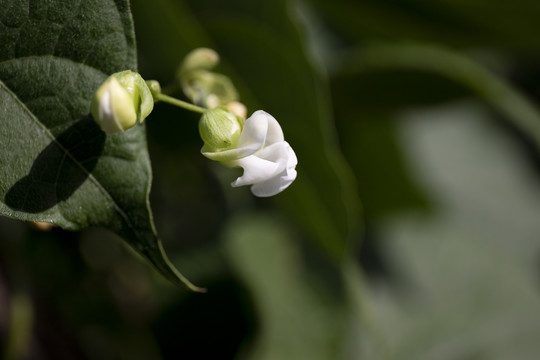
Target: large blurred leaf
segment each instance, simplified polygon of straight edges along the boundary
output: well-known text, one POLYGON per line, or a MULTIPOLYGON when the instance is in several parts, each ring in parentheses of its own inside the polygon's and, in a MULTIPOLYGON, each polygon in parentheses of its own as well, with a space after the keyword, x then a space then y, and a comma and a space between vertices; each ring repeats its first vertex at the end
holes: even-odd
POLYGON ((409 209, 424 209, 428 208, 428 202, 415 180, 411 178, 403 157, 399 144, 396 139, 396 125, 390 112, 382 111, 363 111, 352 108, 352 102, 343 99, 335 102, 342 106, 341 110, 337 112, 336 116, 339 121, 340 139, 344 153, 352 167, 358 180, 358 187, 364 206, 366 219, 372 219, 409 209))
POLYGON ((234 218, 226 229, 225 236, 227 251, 237 273, 252 295, 258 316, 258 330, 253 344, 247 344, 240 358, 261 359, 314 359, 327 360, 344 358, 344 340, 347 329, 347 310, 342 291, 325 292, 310 274, 310 267, 293 241, 292 233, 281 223, 272 217, 247 215, 234 218))
POLYGON ((386 220, 380 229, 385 242, 384 246, 394 268, 399 271, 401 283, 378 284, 372 304, 373 314, 386 338, 394 359, 534 359, 540 350, 537 340, 540 328, 537 255, 540 248, 538 237, 540 230, 537 215, 540 210, 540 188, 537 175, 525 160, 515 141, 493 126, 483 107, 469 103, 411 112, 402 116, 402 140, 413 170, 433 198, 438 210, 433 217, 406 216, 386 220))
POLYGON ((109 228, 122 236, 139 252, 145 256, 167 277, 178 284, 183 278, 168 262, 153 228, 152 218, 147 200, 151 181, 151 170, 147 151, 144 126, 138 126, 122 134, 106 136, 96 125, 89 114, 89 103, 94 91, 106 78, 108 74, 127 69, 136 69, 136 60, 133 29, 128 2, 121 0, 114 1, 97 0, 80 2, 28 3, 24 1, 0 1, 0 168, 0 214, 23 220, 52 222, 64 228, 74 230, 93 225, 99 225, 109 228))
MULTIPOLYGON (((533 102, 513 88, 511 84, 469 57, 451 50, 431 45, 380 45, 360 47, 346 54, 333 80, 333 88, 340 133, 345 153, 357 174, 362 194, 369 214, 385 212, 423 203, 417 187, 406 172, 395 141, 395 121, 389 121, 393 113, 406 106, 415 106, 446 101, 472 94, 482 98, 505 116, 508 121, 530 138, 537 147, 540 143, 540 116, 533 102)), ((485 59, 496 63, 497 57, 486 52, 485 59)))

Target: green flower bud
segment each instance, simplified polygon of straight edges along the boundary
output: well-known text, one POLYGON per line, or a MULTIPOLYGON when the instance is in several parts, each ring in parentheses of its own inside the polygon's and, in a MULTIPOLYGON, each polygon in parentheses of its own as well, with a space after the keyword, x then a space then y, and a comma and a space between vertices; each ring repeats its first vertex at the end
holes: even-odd
POLYGON ((229 103, 225 105, 225 107, 232 112, 237 116, 242 119, 245 120, 247 115, 247 110, 246 106, 242 103, 238 101, 233 101, 229 103))
POLYGON ((129 70, 113 74, 104 82, 96 92, 91 103, 91 112, 95 120, 102 129, 104 131, 108 133, 123 131, 132 127, 138 122, 142 122, 152 111, 154 102, 151 92, 145 82, 139 74, 129 70))
POLYGON ((209 70, 216 66, 219 62, 219 55, 214 50, 207 48, 198 48, 187 54, 183 61, 179 70, 179 76, 183 73, 202 69, 209 70))
POLYGON ((203 70, 197 70, 185 74, 181 82, 182 88, 187 97, 194 103, 210 109, 227 104, 238 99, 238 94, 232 82, 227 76, 203 70))
POLYGON ((179 68, 177 74, 177 78, 185 94, 193 103, 210 109, 225 105, 238 99, 238 94, 232 82, 227 76, 210 71, 219 63, 219 56, 214 50, 206 48, 199 48, 194 50, 187 55, 179 68))
POLYGON ((157 97, 161 94, 161 87, 159 82, 155 80, 147 80, 146 83, 155 101, 157 97))
POLYGON ((243 125, 243 121, 231 112, 224 108, 219 107, 205 112, 202 116, 199 123, 199 133, 204 143, 203 150, 206 151, 217 152, 227 150, 236 147, 242 131, 243 125))

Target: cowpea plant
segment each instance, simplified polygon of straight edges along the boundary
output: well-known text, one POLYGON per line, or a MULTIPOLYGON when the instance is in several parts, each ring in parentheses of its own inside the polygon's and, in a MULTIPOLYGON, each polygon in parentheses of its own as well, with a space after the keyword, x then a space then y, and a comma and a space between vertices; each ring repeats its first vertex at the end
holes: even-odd
POLYGON ((111 73, 127 70, 137 71, 136 49, 133 24, 127 0, 94 0, 78 2, 77 7, 70 3, 52 2, 0 1, 0 214, 20 220, 52 223, 69 230, 78 230, 91 226, 102 226, 116 233, 147 259, 168 279, 196 291, 203 291, 186 280, 169 262, 156 232, 148 199, 152 177, 144 126, 137 126, 129 131, 115 134, 104 134, 90 116, 90 102, 95 91, 111 73))

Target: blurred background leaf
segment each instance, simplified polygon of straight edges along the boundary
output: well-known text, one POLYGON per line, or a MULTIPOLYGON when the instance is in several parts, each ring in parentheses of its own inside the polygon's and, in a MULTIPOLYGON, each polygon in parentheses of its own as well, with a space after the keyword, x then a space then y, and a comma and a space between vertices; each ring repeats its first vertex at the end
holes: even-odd
POLYGON ((321 288, 320 279, 309 274, 307 265, 298 245, 294 243, 290 231, 281 223, 270 217, 262 215, 240 215, 231 220, 225 232, 225 244, 233 266, 239 274, 241 280, 251 291, 255 309, 259 316, 259 326, 254 342, 250 347, 244 348, 241 354, 250 359, 295 359, 307 357, 311 359, 328 359, 339 355, 342 351, 342 345, 346 328, 346 309, 340 300, 340 294, 331 293, 321 288), (262 269, 273 269, 270 271, 259 271, 262 269))
POLYGON ((399 274, 399 282, 392 284, 382 281, 377 283, 373 301, 376 320, 383 328, 394 359, 445 359, 468 358, 503 359, 533 359, 540 350, 536 339, 540 329, 537 315, 539 303, 537 258, 539 251, 538 235, 540 230, 536 216, 540 207, 540 188, 536 174, 523 158, 517 142, 499 127, 493 126, 492 115, 475 101, 434 107, 427 110, 406 112, 401 118, 400 135, 407 157, 414 161, 411 167, 437 205, 434 213, 428 216, 408 215, 387 219, 381 229, 385 238, 385 256, 399 274))

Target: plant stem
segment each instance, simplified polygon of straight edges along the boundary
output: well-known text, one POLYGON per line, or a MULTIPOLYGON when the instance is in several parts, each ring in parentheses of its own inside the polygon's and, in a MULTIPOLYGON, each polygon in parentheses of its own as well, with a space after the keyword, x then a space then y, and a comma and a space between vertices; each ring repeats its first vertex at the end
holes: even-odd
POLYGON ((365 277, 362 270, 359 265, 354 259, 348 258, 343 261, 341 268, 347 297, 351 307, 352 313, 356 316, 356 320, 366 331, 366 343, 374 353, 376 359, 386 360, 391 358, 391 355, 388 342, 385 338, 381 328, 376 323, 377 319, 372 307, 369 289, 366 283, 365 277))
POLYGON ((381 45, 364 48, 356 52, 352 52, 345 56, 348 60, 342 68, 345 73, 356 73, 364 71, 407 70, 431 72, 462 84, 472 90, 496 109, 506 115, 507 120, 531 139, 536 147, 540 150, 540 112, 533 102, 517 90, 507 81, 492 73, 476 62, 456 52, 435 46, 423 45, 381 45))
POLYGON ((6 343, 6 347, 2 353, 4 359, 9 360, 14 360, 27 358, 31 339, 33 319, 33 309, 30 299, 27 294, 22 292, 16 293, 11 297, 11 319, 6 343))
POLYGON ((156 95, 156 100, 165 102, 185 109, 191 111, 199 113, 203 113, 206 112, 206 109, 190 103, 177 99, 167 95, 161 93, 156 95))

